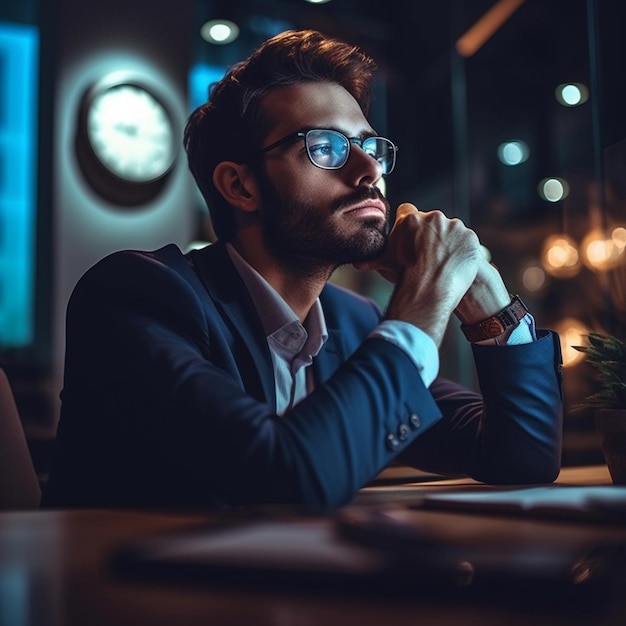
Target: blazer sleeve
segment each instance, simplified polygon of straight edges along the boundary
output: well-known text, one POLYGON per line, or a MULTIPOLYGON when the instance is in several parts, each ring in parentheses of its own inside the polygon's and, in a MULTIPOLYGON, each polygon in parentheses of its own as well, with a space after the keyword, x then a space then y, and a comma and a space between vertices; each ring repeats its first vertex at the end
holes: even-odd
POLYGON ((562 400, 562 366, 559 338, 555 332, 540 330, 536 342, 512 346, 472 346, 481 393, 476 393, 443 378, 436 379, 430 389, 444 415, 439 423, 402 454, 401 461, 430 471, 456 475, 468 475, 483 482, 515 484, 551 482, 558 476, 561 462, 563 413, 562 400))

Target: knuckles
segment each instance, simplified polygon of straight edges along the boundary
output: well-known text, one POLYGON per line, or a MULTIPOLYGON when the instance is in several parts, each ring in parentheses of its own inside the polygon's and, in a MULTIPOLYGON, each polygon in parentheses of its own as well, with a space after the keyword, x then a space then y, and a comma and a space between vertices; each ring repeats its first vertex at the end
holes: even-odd
POLYGON ((448 218, 440 209, 427 212, 405 211, 399 215, 392 231, 397 237, 401 232, 405 236, 412 236, 419 240, 434 236, 437 236, 446 243, 451 239, 456 241, 465 240, 467 244, 478 248, 480 244, 476 233, 465 225, 460 218, 448 218))
POLYGON ((412 267, 416 269, 425 263, 446 266, 450 269, 455 266, 458 272, 463 267, 461 274, 476 272, 478 263, 481 257, 479 238, 473 230, 467 227, 460 218, 448 218, 440 209, 421 213, 412 205, 402 205, 402 210, 398 216, 390 234, 386 256, 388 263, 394 270, 407 269, 412 267))

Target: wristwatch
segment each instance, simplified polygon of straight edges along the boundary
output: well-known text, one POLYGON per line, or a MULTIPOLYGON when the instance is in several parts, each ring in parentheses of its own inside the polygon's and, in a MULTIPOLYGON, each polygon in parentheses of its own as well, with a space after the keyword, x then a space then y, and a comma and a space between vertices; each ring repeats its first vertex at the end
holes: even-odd
POLYGON ((518 326, 520 322, 529 312, 519 295, 511 295, 512 299, 509 305, 494 315, 474 325, 461 324, 461 330, 470 342, 476 342, 496 337, 500 335, 510 328, 518 326))

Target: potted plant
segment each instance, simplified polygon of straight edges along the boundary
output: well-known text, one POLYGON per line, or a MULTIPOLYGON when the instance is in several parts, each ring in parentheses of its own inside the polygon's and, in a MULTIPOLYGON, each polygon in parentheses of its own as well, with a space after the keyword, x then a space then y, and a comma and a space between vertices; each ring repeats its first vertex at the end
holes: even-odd
POLYGON ((626 343, 612 335, 606 335, 593 332, 588 335, 588 346, 573 346, 576 350, 585 353, 587 362, 596 370, 599 388, 585 399, 581 406, 593 408, 596 426, 602 437, 602 450, 614 484, 626 484, 626 343))

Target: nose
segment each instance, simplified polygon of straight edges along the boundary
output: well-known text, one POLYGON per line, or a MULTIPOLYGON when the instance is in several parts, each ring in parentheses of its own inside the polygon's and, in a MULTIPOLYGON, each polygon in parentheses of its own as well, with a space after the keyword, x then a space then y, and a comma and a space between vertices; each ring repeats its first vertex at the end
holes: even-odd
POLYGON ((364 184, 371 185, 375 184, 383 175, 383 169, 381 164, 375 159, 364 151, 358 144, 352 143, 349 157, 347 162, 343 169, 348 177, 350 183, 355 186, 359 186, 364 184))

